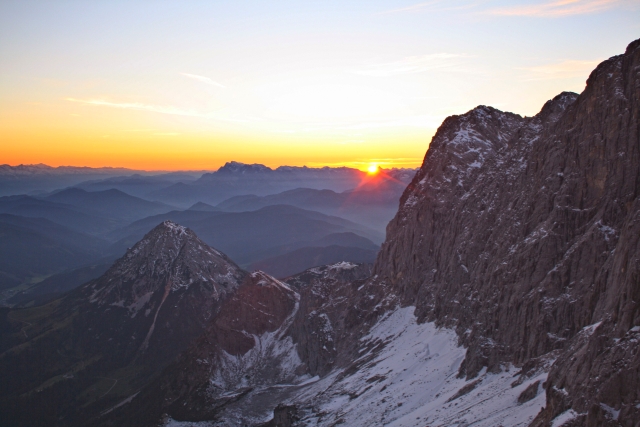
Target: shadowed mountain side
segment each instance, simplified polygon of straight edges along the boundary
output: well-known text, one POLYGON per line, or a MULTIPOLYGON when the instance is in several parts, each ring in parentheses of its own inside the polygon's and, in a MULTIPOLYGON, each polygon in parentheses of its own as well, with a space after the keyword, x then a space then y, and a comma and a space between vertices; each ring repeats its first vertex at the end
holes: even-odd
MULTIPOLYGON (((382 237, 379 233, 344 219, 286 205, 276 205, 249 212, 227 213, 195 211, 173 212, 138 221, 112 235, 114 237, 125 236, 112 247, 112 252, 122 251, 157 223, 165 219, 176 220, 194 230, 207 243, 222 250, 241 265, 247 265, 258 260, 290 251, 312 243, 337 233, 349 233, 364 237, 374 242, 380 242, 382 237)), ((339 244, 341 238, 339 240, 318 245, 339 244)), ((355 238, 346 238, 353 242, 355 238)), ((357 243, 349 246, 361 246, 357 243)))
POLYGON ((97 260, 107 246, 106 242, 94 237, 75 232, 69 229, 42 218, 27 218, 5 214, 0 214, 0 289, 6 289, 34 279, 97 260))
POLYGON ((254 272, 222 308, 203 336, 198 339, 165 370, 160 377, 132 399, 132 404, 122 405, 100 420, 100 426, 118 426, 165 425, 160 421, 165 413, 173 419, 186 421, 213 420, 213 426, 244 425, 257 426, 274 407, 285 398, 295 396, 309 383, 316 381, 311 375, 325 374, 335 362, 336 344, 343 336, 345 318, 358 288, 371 273, 371 266, 342 263, 314 268, 280 282, 262 272, 254 272))
POLYGON ((94 210, 89 207, 79 207, 47 200, 38 199, 30 196, 20 195, 12 196, 0 197, 0 213, 5 213, 32 218, 42 218, 46 219, 75 231, 95 235, 101 235, 125 225, 127 222, 120 219, 109 218, 94 210))
POLYGON ((7 303, 14 307, 25 307, 41 305, 51 301, 89 281, 97 278, 106 272, 112 263, 102 263, 65 271, 55 274, 23 291, 16 294, 7 300, 7 303))
POLYGON ((119 219, 125 221, 133 221, 153 215, 171 211, 174 207, 157 202, 152 202, 135 197, 116 189, 112 189, 101 191, 89 192, 79 188, 70 188, 55 193, 47 197, 46 200, 65 204, 81 208, 90 208, 91 210, 99 212, 101 216, 119 219))
POLYGON ((269 258, 256 262, 251 265, 250 269, 255 270, 261 270, 275 277, 282 278, 296 274, 309 268, 323 265, 332 264, 343 261, 357 263, 374 263, 377 254, 377 250, 363 249, 361 248, 332 245, 324 247, 304 247, 285 254, 269 258))

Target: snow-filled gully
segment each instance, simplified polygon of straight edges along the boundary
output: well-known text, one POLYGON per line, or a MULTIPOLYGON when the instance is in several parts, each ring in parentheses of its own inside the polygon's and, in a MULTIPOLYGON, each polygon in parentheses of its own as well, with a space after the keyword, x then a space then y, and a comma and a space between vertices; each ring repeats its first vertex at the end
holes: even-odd
MULTIPOLYGON (((363 349, 370 349, 381 342, 387 343, 375 355, 368 350, 361 351, 361 359, 368 361, 350 376, 339 369, 319 380, 302 377, 292 385, 295 390, 284 403, 296 405, 299 409, 300 426, 332 426, 336 424, 357 427, 387 426, 402 427, 466 427, 527 426, 544 405, 545 395, 540 384, 534 398, 522 404, 518 403, 518 396, 534 383, 542 384, 546 379, 547 371, 537 373, 523 381, 517 381, 516 368, 505 365, 500 373, 488 373, 484 370, 474 379, 457 378, 458 370, 467 350, 458 345, 458 340, 454 330, 438 328, 432 323, 417 324, 413 307, 405 307, 390 313, 380 320, 361 341, 363 349)), ((168 425, 175 427, 219 425, 205 422, 189 423, 172 421, 168 425)), ((241 425, 238 420, 229 420, 228 425, 241 425)), ((270 417, 266 413, 263 422, 270 417)))

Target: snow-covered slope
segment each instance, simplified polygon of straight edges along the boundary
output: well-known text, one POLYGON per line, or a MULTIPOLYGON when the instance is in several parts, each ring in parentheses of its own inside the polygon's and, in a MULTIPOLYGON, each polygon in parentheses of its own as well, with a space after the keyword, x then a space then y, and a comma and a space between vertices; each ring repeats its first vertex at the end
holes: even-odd
MULTIPOLYGON (((332 426, 340 424, 353 427, 386 426, 406 427, 443 426, 527 426, 544 405, 545 399, 541 384, 545 381, 551 360, 525 373, 508 365, 495 373, 481 372, 477 378, 466 380, 457 375, 466 350, 459 345, 455 331, 437 327, 432 323, 417 324, 413 307, 405 307, 386 314, 360 342, 360 356, 350 368, 337 369, 322 378, 301 376, 250 391, 238 384, 235 390, 229 390, 226 396, 238 396, 244 391, 247 395, 242 405, 236 404, 222 410, 215 420, 199 422, 183 422, 167 419, 166 427, 209 426, 233 426, 256 425, 274 418, 264 396, 275 395, 282 399, 285 406, 299 408, 288 415, 299 426, 332 426)), ((288 340, 283 339, 277 347, 295 351, 288 340)), ((219 377, 211 377, 212 385, 217 383, 219 377)), ((269 342, 272 346, 274 335, 268 335, 269 342)), ((298 358, 292 365, 301 363, 298 358)))

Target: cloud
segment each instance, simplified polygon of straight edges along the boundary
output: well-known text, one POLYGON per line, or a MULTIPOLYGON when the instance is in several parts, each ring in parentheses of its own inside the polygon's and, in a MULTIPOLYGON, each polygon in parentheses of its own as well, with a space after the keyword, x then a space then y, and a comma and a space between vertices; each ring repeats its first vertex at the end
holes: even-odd
POLYGON ((113 102, 101 99, 92 99, 86 100, 71 98, 65 98, 66 101, 98 106, 103 106, 115 108, 136 110, 143 111, 149 111, 163 114, 183 116, 206 118, 225 122, 238 123, 245 123, 255 121, 255 119, 239 119, 221 116, 214 113, 204 113, 192 110, 185 110, 169 106, 162 106, 139 103, 138 102, 126 103, 113 102))
POLYGON ((429 70, 443 68, 452 66, 456 64, 458 59, 466 57, 466 55, 443 53, 407 57, 401 60, 387 63, 375 64, 365 68, 357 70, 352 70, 352 73, 369 76, 384 77, 398 75, 412 74, 424 72, 429 70))
MULTIPOLYGON (((630 2, 622 0, 555 0, 555 1, 525 5, 515 6, 491 9, 486 12, 493 15, 508 16, 553 17, 559 17, 575 15, 595 13, 607 10, 630 2)), ((637 0, 632 1, 637 3, 637 0)))
POLYGON ((528 71, 523 80, 548 80, 574 78, 586 78, 590 73, 601 61, 599 60, 590 61, 574 60, 566 60, 561 62, 531 67, 521 68, 519 69, 528 71))
POLYGON ((203 83, 221 88, 226 88, 226 86, 211 79, 207 77, 192 74, 186 73, 181 73, 181 75, 194 79, 203 83))
POLYGON ((100 106, 105 106, 124 109, 128 109, 149 111, 173 115, 204 117, 205 115, 192 111, 178 109, 174 107, 166 106, 161 106, 138 103, 137 102, 131 103, 119 103, 98 99, 84 100, 72 98, 66 98, 67 101, 100 106))

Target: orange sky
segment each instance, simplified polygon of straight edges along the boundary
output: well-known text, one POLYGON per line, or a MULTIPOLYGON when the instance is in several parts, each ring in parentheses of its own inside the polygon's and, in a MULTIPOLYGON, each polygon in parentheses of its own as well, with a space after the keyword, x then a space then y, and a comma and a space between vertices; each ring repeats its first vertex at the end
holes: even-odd
POLYGON ((620 52, 640 31, 639 1, 578 0, 567 2, 537 0, 474 2, 458 0, 415 3, 399 0, 306 3, 285 1, 274 4, 247 1, 65 2, 7 0, 0 3, 0 163, 122 167, 151 170, 212 170, 231 160, 269 165, 350 166, 365 170, 372 162, 384 167, 419 167, 430 140, 443 119, 483 104, 525 115, 535 115, 544 102, 564 90, 582 91, 587 76, 598 62, 620 52))

